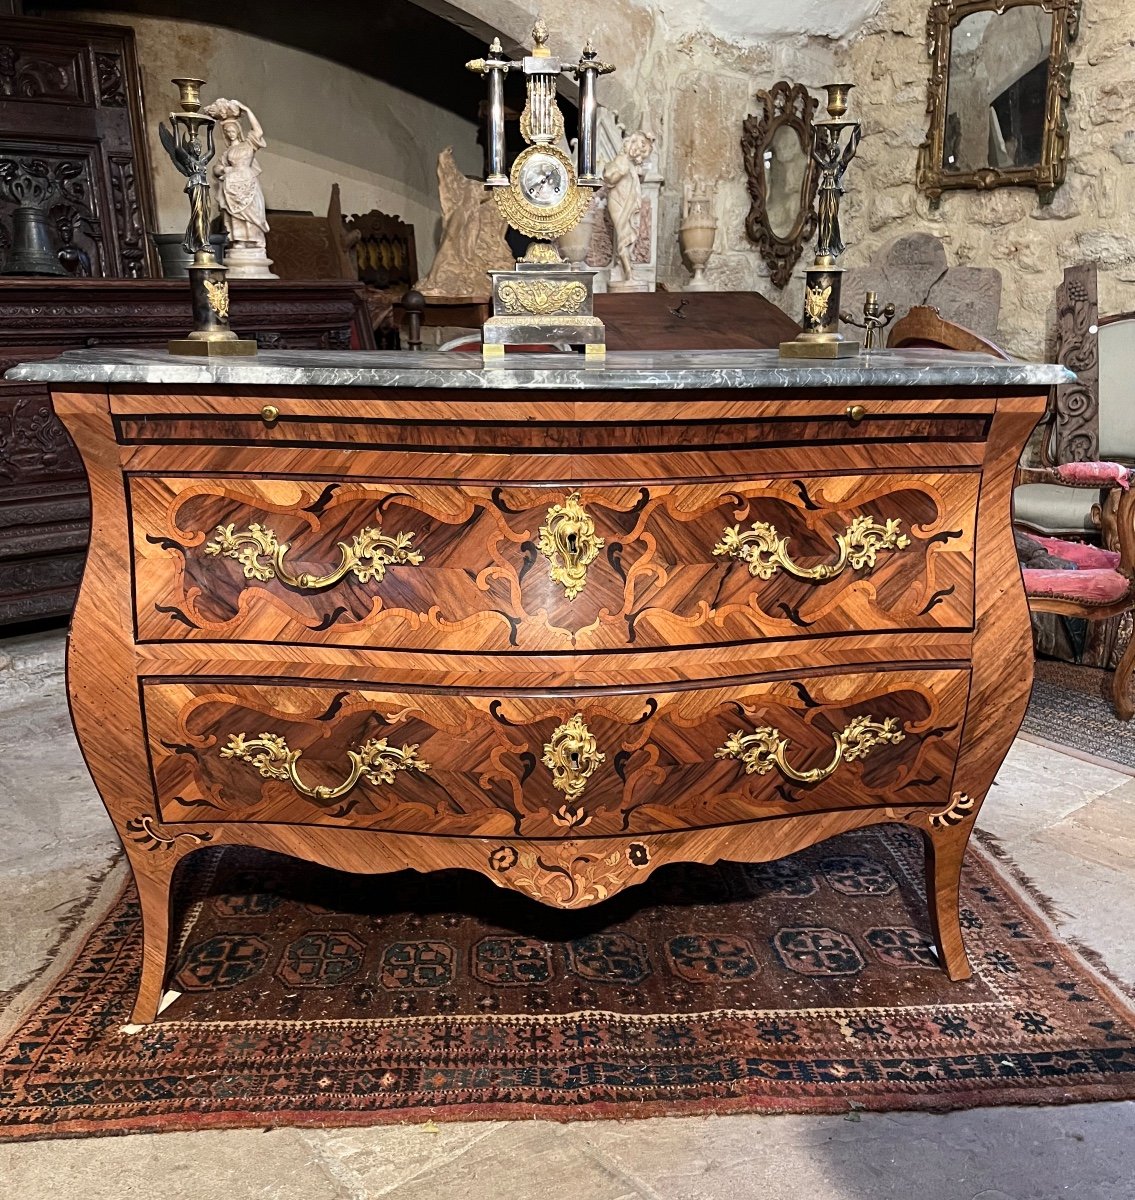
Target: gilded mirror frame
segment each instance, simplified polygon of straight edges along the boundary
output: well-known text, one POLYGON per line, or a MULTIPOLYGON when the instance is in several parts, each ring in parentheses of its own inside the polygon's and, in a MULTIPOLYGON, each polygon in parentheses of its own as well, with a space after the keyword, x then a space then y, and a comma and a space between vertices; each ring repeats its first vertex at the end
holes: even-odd
POLYGON ((1069 137, 1066 110, 1072 66, 1068 51, 1078 32, 1081 0, 932 0, 927 23, 927 47, 932 66, 928 84, 928 133, 918 152, 916 184, 937 206, 943 191, 960 189, 985 190, 1005 186, 1036 187, 1043 205, 1051 202, 1054 190, 1065 181, 1069 137), (989 166, 966 172, 947 172, 943 169, 952 35, 959 22, 976 13, 991 11, 999 14, 1016 7, 1035 7, 1052 16, 1044 124, 1040 163, 1024 167, 1007 169, 989 166))
POLYGON ((761 110, 743 120, 741 144, 751 204, 745 223, 746 233, 768 265, 773 285, 782 288, 787 285, 805 244, 815 232, 817 220, 815 200, 818 181, 813 154, 812 118, 818 103, 804 85, 779 81, 766 91, 758 90, 755 96, 761 110), (797 134, 805 157, 805 173, 801 184, 800 205, 791 229, 784 236, 775 232, 769 222, 763 156, 780 129, 786 125, 797 134))

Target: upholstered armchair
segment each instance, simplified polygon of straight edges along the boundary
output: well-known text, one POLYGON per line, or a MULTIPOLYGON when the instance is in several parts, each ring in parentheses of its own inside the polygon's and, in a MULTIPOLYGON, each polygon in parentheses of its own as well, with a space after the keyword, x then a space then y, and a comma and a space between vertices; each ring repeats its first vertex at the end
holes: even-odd
MULTIPOLYGON (((1026 555, 1021 569, 1031 611, 1094 621, 1135 613, 1135 491, 1131 487, 1135 471, 1122 462, 1099 460, 1049 463, 1043 467, 1019 467, 1014 502, 1014 521, 1029 532, 1045 563, 1034 567, 1026 555), (1098 547, 1082 540, 1087 536, 1098 536, 1104 544, 1098 547)), ((936 346, 957 350, 980 351, 1004 357, 1011 357, 990 341, 943 319, 934 309, 918 308, 893 325, 888 346, 936 346)), ((1118 394, 1125 387, 1129 396, 1135 391, 1135 318, 1132 314, 1130 327, 1112 341, 1111 333, 1100 337, 1099 412, 1103 429, 1104 380, 1118 394)), ((1131 635, 1112 683, 1113 704, 1120 719, 1129 720, 1135 711, 1131 685, 1135 661, 1135 634, 1131 635)), ((1113 403, 1115 409, 1125 408, 1130 427, 1126 441, 1118 411, 1107 429, 1112 442, 1135 462, 1135 406, 1129 398, 1125 405, 1113 403)), ((1083 401, 1057 396, 1045 430, 1046 457, 1052 457, 1058 444, 1051 431, 1060 427, 1062 412, 1080 415, 1083 401)), ((1080 421, 1064 422, 1073 426, 1082 451, 1098 450, 1099 441, 1085 441, 1080 421)), ((1082 332, 1093 339, 1107 327, 1092 321, 1082 332)), ((1066 387, 1079 393, 1083 380, 1066 387)))
MULTIPOLYGON (((1052 558, 1067 566, 1034 568, 1024 563, 1023 574, 1030 610, 1095 621, 1135 612, 1135 491, 1131 487, 1135 470, 1114 462, 1078 462, 1053 467, 1018 468, 1018 495, 1030 485, 1075 489, 1093 499, 1087 507, 1096 515, 1105 545, 1100 547, 1069 537, 1034 536, 1033 540, 1052 558)), ((1119 718, 1129 721, 1135 712, 1131 683, 1135 660, 1135 635, 1130 636, 1111 683, 1113 703, 1119 718)))

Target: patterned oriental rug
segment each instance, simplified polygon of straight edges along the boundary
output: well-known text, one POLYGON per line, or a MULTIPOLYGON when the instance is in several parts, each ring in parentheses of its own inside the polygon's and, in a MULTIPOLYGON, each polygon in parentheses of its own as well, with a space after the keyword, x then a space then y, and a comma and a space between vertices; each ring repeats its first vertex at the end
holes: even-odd
POLYGON ((357 878, 247 850, 206 850, 187 859, 179 907, 185 936, 174 976, 180 994, 153 1026, 126 1027, 141 937, 134 892, 128 887, 0 1053, 0 1139, 250 1126, 349 1125, 450 1119, 635 1117, 657 1114, 942 1109, 1006 1103, 1036 1104, 1135 1097, 1135 1013, 1113 988, 1055 935, 1040 907, 978 846, 971 850, 964 879, 964 921, 976 974, 954 985, 938 970, 928 943, 919 841, 904 828, 884 827, 852 833, 775 864, 671 867, 600 907, 572 914, 549 910, 465 873, 357 878))

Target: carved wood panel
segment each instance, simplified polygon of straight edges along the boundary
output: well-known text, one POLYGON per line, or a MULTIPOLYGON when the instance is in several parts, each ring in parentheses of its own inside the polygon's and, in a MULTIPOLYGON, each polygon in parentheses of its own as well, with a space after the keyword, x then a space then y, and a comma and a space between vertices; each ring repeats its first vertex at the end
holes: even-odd
MULTIPOLYGON (((0 173, 37 174, 51 192, 44 202, 53 246, 65 271, 78 276, 144 278, 155 274, 155 262, 147 233, 155 227, 139 77, 132 29, 9 17, 0 21, 0 173)), ((20 200, 0 183, 0 243, 12 247, 12 213, 20 200)))
POLYGON ((135 592, 139 635, 142 640, 247 639, 382 647, 527 652, 697 646, 870 630, 970 628, 973 608, 973 533, 979 475, 960 473, 850 476, 676 485, 494 487, 135 477, 130 482, 135 524, 135 592))
POLYGON ((1054 412, 1051 429, 1042 446, 1045 462, 1058 464, 1099 460, 1098 380, 1099 376, 1097 272, 1096 263, 1082 263, 1065 268, 1063 279, 1057 290, 1057 360, 1077 374, 1077 380, 1054 388, 1054 412))
POLYGON ((672 692, 543 696, 517 694, 400 693, 378 688, 227 682, 147 683, 144 702, 162 821, 173 823, 260 822, 327 825, 452 836, 548 838, 638 835, 751 821, 770 816, 871 805, 937 805, 947 796, 970 679, 965 669, 844 674, 672 692), (379 774, 373 776, 352 766, 360 758, 379 774), (783 742, 780 762, 773 761, 776 740, 783 742), (825 777, 809 782, 796 778, 811 773, 825 777))

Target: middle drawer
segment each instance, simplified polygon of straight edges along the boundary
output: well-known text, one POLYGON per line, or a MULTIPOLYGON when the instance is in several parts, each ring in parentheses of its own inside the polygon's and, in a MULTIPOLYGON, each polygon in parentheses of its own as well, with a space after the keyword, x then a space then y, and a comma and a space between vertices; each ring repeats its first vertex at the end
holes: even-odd
POLYGON ((973 621, 973 545, 979 474, 946 472, 615 486, 482 487, 234 478, 131 476, 138 637, 141 641, 224 640, 479 652, 569 652, 716 645, 846 632, 970 629, 973 621))
POLYGON ((871 806, 911 807, 946 803, 966 712, 969 670, 944 666, 934 669, 839 672, 680 690, 543 694, 519 691, 396 690, 374 685, 235 679, 146 680, 143 700, 160 820, 182 824, 251 823, 314 825, 466 837, 608 837, 721 826, 776 816, 871 806))

